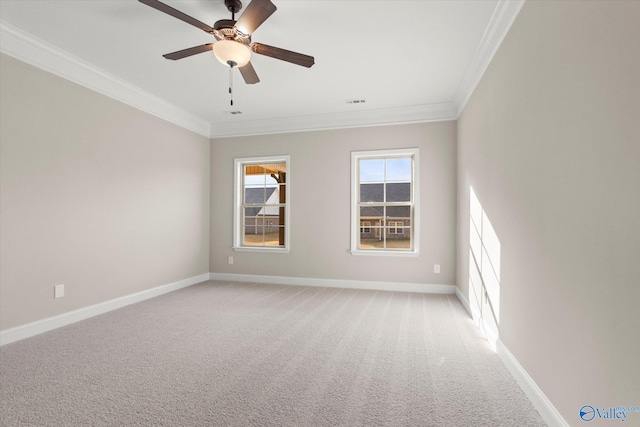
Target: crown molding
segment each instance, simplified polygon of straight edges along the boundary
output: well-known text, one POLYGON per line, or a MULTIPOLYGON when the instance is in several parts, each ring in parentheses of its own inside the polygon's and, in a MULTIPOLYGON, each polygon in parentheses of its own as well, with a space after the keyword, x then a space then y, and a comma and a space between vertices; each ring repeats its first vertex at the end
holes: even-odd
POLYGON ((455 120, 457 116, 455 105, 450 103, 423 105, 416 106, 345 112, 278 118, 232 122, 212 123, 211 138, 217 138, 271 134, 324 130, 403 124, 425 122, 455 120))
POLYGON ((210 123, 179 108, 159 98, 80 59, 0 20, 0 52, 102 94, 204 136, 210 137, 211 127, 210 123))
POLYGON ((525 1, 526 0, 498 0, 497 4, 487 27, 479 43, 475 53, 462 79, 455 96, 453 104, 457 107, 456 118, 460 115, 469 99, 477 86, 510 28, 520 11, 525 1))

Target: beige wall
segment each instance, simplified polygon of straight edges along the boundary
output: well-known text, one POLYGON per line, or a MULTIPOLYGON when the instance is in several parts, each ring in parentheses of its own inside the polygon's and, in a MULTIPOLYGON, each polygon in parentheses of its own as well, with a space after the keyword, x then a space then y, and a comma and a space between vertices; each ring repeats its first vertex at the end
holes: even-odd
POLYGON ((1 55, 1 101, 0 289, 0 329, 5 329, 208 272, 209 198, 209 139, 203 137, 6 56, 1 55), (53 300, 53 286, 57 284, 66 284, 66 297, 53 300))
POLYGON ((0 125, 0 330, 204 273, 223 273, 419 283, 457 284, 465 296, 468 291, 469 189, 472 185, 501 242, 500 338, 570 424, 581 424, 577 411, 586 404, 602 407, 640 404, 639 339, 640 215, 640 106, 638 21, 640 2, 528 1, 458 121, 220 139, 209 140, 8 57, 1 56, 0 125), (350 151, 419 146, 421 165, 421 250, 418 258, 365 257, 349 255, 350 151), (232 251, 233 158, 284 154, 291 155, 291 252, 285 255, 232 251), (53 300, 53 285, 66 284, 66 298, 53 300), (433 274, 435 263, 442 265, 442 274, 433 274), (325 224, 322 234, 312 224, 325 224))
MULTIPOLYGON (((469 185, 473 187, 501 242, 501 291, 500 338, 571 426, 583 423, 578 414, 583 404, 604 407, 640 404, 640 306, 640 32, 640 1, 527 1, 458 122, 458 162, 459 218, 458 283, 465 296, 468 291, 469 209, 469 185)), ((630 415, 636 423, 640 423, 640 414, 630 415)))
POLYGON ((455 121, 419 124, 218 139, 212 140, 211 155, 211 232, 210 266, 213 273, 226 273, 330 279, 365 280, 430 284, 455 284, 455 151, 455 121), (420 256, 413 258, 355 256, 350 254, 350 155, 351 151, 417 147, 420 151, 420 177, 421 217, 420 256), (291 251, 287 254, 273 254, 238 252, 232 251, 233 193, 233 158, 287 154, 291 156, 290 176, 291 194, 291 251), (433 274, 433 266, 441 263, 441 274, 433 274), (227 264, 228 256, 234 256, 234 265, 227 264))

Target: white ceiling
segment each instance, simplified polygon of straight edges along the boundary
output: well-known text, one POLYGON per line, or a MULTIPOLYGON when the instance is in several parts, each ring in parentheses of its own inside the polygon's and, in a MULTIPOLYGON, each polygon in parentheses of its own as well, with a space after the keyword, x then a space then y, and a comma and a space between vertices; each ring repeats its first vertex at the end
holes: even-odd
MULTIPOLYGON (((315 56, 316 65, 309 69, 267 57, 253 54, 252 63, 262 82, 247 86, 234 69, 234 107, 229 106, 229 71, 209 52, 176 61, 164 59, 162 54, 214 41, 211 35, 134 0, 0 0, 1 52, 14 56, 202 133, 219 136, 448 119, 456 117, 518 12, 523 0, 412 0, 408 1, 320 0, 272 0, 278 9, 252 36, 255 41, 315 56), (363 104, 347 104, 349 99, 365 99, 363 104), (239 111, 243 114, 230 115, 228 111, 239 111)), ((218 19, 231 19, 222 0, 163 0, 167 4, 211 25, 218 19)))

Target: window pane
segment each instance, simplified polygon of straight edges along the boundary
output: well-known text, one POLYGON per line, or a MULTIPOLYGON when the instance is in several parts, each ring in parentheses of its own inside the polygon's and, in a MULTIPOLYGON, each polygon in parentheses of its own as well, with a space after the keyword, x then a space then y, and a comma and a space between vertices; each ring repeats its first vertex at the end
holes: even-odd
POLYGON ((245 238, 243 244, 246 246, 264 246, 263 239, 264 238, 262 234, 256 235, 250 234, 252 235, 245 235, 245 238))
POLYGON ((373 159, 369 160, 359 160, 359 174, 360 182, 368 182, 375 181, 379 182, 383 181, 384 177, 384 159, 373 159))
MULTIPOLYGON (((281 203, 280 198, 280 191, 277 187, 273 186, 274 187, 266 187, 265 190, 266 204, 277 204, 281 203)), ((274 209, 272 208, 267 208, 270 209, 274 209)), ((284 201, 281 202, 284 203, 284 201)))
POLYGON ((277 208, 268 207, 265 216, 265 233, 276 232, 277 234, 277 228, 285 224, 280 224, 280 220, 279 209, 277 208))
POLYGON ((371 228, 369 233, 361 233, 360 238, 360 242, 359 249, 380 249, 384 248, 383 234, 383 230, 380 226, 376 226, 371 228))
POLYGON ((264 236, 264 246, 284 246, 284 227, 276 226, 267 227, 266 232, 264 236))
POLYGON ((279 181, 285 182, 286 178, 286 165, 278 163, 272 163, 274 164, 245 165, 244 168, 245 203, 265 203, 269 201, 269 203, 279 203, 279 198, 269 200, 275 189, 279 186, 279 181))
POLYGON ((368 227, 361 227, 360 232, 360 249, 368 249, 383 248, 384 244, 383 239, 384 213, 385 208, 382 206, 366 206, 360 208, 360 220, 362 224, 366 224, 368 227))
POLYGON ((395 183, 389 183, 385 184, 386 188, 386 202, 411 202, 411 183, 408 182, 404 183, 397 182, 395 183))
MULTIPOLYGON (((244 230, 245 240, 247 240, 247 236, 262 236, 263 232, 264 221, 264 217, 259 212, 263 209, 260 207, 253 207, 249 208, 244 208, 244 230)), ((254 242, 258 239, 255 238, 249 239, 254 242)))
POLYGON ((410 220, 411 216, 411 208, 408 204, 403 206, 387 206, 386 211, 387 221, 404 221, 405 223, 410 220))
POLYGON ((274 177, 268 174, 265 177, 265 185, 268 187, 273 187, 277 186, 278 182, 274 177))
POLYGON ((402 181, 407 182, 411 181, 411 158, 407 157, 403 158, 392 158, 386 159, 386 172, 385 181, 402 181))
POLYGON ((244 237, 243 241, 244 245, 253 246, 284 246, 284 224, 280 224, 280 209, 276 207, 263 206, 265 207, 257 207, 245 208, 244 237))
POLYGON ((398 230, 401 234, 392 233, 393 229, 387 229, 386 244, 386 249, 411 249, 411 237, 408 229, 405 229, 406 231, 399 229, 398 230))
POLYGON ((265 169, 263 165, 244 165, 244 178, 245 186, 264 186, 265 169))
POLYGON ((381 225, 380 222, 384 220, 385 210, 384 206, 361 206, 360 209, 360 221, 367 221, 371 222, 372 226, 381 225))
POLYGON ((375 202, 384 202, 384 188, 382 183, 370 183, 366 184, 360 184, 360 203, 375 202))
POLYGON ((265 192, 265 188, 262 186, 258 187, 245 187, 244 192, 244 204, 264 204, 266 195, 265 192))

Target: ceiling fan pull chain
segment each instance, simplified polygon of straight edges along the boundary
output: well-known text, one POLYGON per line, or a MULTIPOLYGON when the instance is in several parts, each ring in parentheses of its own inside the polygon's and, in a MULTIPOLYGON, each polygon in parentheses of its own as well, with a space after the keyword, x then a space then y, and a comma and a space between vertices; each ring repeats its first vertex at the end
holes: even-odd
POLYGON ((233 106, 233 94, 232 87, 233 83, 232 78, 232 73, 233 69, 231 66, 229 69, 229 87, 230 101, 230 105, 233 106))

